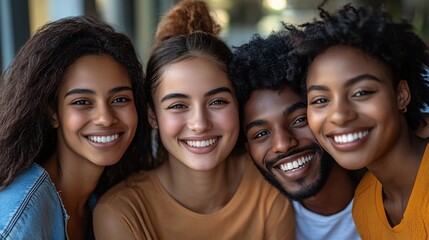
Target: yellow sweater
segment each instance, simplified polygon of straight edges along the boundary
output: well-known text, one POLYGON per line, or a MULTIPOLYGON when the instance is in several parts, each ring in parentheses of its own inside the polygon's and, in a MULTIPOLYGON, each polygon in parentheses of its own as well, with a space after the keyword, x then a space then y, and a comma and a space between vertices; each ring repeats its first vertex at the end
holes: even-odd
POLYGON ((153 171, 141 172, 116 185, 101 198, 94 212, 94 230, 97 239, 187 239, 247 239, 295 239, 295 226, 292 206, 287 198, 280 194, 278 190, 267 183, 246 154, 242 156, 246 157, 244 174, 236 193, 225 207, 212 214, 200 214, 189 210, 178 203, 167 193, 153 171))
POLYGON ((429 143, 426 147, 412 192, 401 222, 392 228, 389 223, 384 209, 382 193, 382 185, 370 172, 366 173, 356 190, 354 204, 352 213, 357 228, 362 239, 392 240, 397 239, 411 240, 418 239, 429 239, 429 143))

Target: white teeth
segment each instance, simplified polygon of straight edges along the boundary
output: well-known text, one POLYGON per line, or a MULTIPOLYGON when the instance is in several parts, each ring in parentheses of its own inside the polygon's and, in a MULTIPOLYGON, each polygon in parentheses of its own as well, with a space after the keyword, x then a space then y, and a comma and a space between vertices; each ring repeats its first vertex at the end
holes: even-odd
POLYGON ((300 158, 299 159, 292 162, 285 163, 281 165, 280 166, 279 168, 283 171, 287 172, 288 171, 294 170, 302 167, 313 160, 314 156, 315 155, 308 155, 300 158))
POLYGON ((334 141, 337 143, 348 143, 356 141, 363 138, 368 135, 369 131, 362 131, 364 132, 352 133, 341 135, 334 136, 334 141))
POLYGON ((106 143, 114 141, 118 139, 119 135, 120 134, 113 134, 115 135, 105 136, 88 136, 88 139, 93 142, 100 143, 106 143))
POLYGON ((198 147, 196 148, 203 147, 207 147, 213 145, 215 142, 216 144, 217 139, 215 138, 213 139, 212 139, 201 141, 186 141, 186 144, 192 147, 198 147))

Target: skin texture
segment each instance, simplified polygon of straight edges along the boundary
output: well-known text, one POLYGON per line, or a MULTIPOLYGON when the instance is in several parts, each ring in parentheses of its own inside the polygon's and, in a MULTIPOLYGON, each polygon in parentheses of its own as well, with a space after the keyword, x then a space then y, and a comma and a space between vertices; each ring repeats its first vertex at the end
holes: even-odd
POLYGON ((182 205, 196 212, 203 213, 212 213, 223 207, 235 193, 243 173, 243 160, 237 161, 236 157, 231 153, 236 143, 239 132, 239 125, 238 108, 234 89, 226 74, 212 58, 203 55, 174 63, 167 67, 161 76, 160 83, 154 93, 154 101, 155 111, 149 110, 149 121, 152 126, 159 129, 159 134, 163 144, 168 152, 168 158, 161 166, 156 169, 156 173, 162 184, 171 195, 182 205), (198 148, 197 144, 206 146, 198 148))
POLYGON ((335 159, 342 166, 349 169, 355 169, 366 167, 383 184, 383 196, 384 206, 391 226, 397 225, 401 220, 409 199, 420 164, 427 141, 416 136, 408 127, 403 111, 411 99, 411 95, 407 82, 402 80, 395 88, 392 83, 392 76, 385 65, 355 48, 338 45, 329 48, 315 58, 309 67, 307 80, 308 98, 308 117, 310 126, 320 143, 335 159), (348 135, 353 134, 342 140, 338 140, 338 136, 348 135), (333 141, 336 136, 338 141, 333 141))
MULTIPOLYGON (((272 176, 276 181, 280 181, 283 189, 296 199, 301 199, 312 185, 319 185, 318 191, 325 181, 321 181, 321 176, 320 169, 322 154, 321 149, 318 145, 307 123, 306 111, 306 107, 301 97, 294 93, 287 87, 281 91, 261 90, 257 90, 251 94, 249 101, 245 105, 245 113, 244 124, 247 141, 248 149, 252 157, 260 168, 267 174, 272 176), (295 160, 295 168, 287 171, 281 169, 281 167, 286 167, 288 163, 292 164, 295 160), (298 160, 306 162, 298 164, 298 160)), ((328 160, 326 163, 330 167, 328 160)))
POLYGON ((354 183, 348 171, 338 166, 331 157, 323 152, 307 123, 307 109, 303 98, 288 87, 284 87, 280 90, 259 89, 252 92, 244 107, 244 120, 243 124, 247 141, 246 146, 258 168, 268 181, 275 186, 285 195, 304 204, 307 208, 316 213, 324 215, 331 215, 344 209, 353 197, 354 183), (306 156, 312 160, 292 170, 285 171, 280 169, 280 165, 291 163, 306 156), (338 195, 338 189, 342 189, 343 194, 338 195))
POLYGON ((137 124, 137 115, 134 103, 131 82, 125 69, 111 58, 106 56, 92 56, 81 57, 69 68, 59 92, 58 112, 54 118, 58 120, 59 125, 58 132, 58 140, 59 149, 73 158, 81 158, 96 165, 103 166, 114 164, 120 159, 129 145, 135 133, 137 124), (103 136, 117 137, 117 140, 103 143, 92 139, 103 136))
POLYGON ((357 49, 347 47, 337 46, 328 49, 314 60, 309 69, 307 87, 308 85, 309 123, 319 141, 344 168, 351 169, 358 169, 370 165, 372 160, 381 158, 394 144, 400 136, 400 109, 406 106, 406 102, 400 104, 395 91, 392 85, 390 72, 379 62, 365 55, 357 49), (334 136, 342 136, 349 134, 362 134, 355 141, 339 143, 334 141, 334 136), (383 138, 383 144, 377 143, 383 138))
POLYGON ((137 114, 135 105, 133 101, 133 95, 130 78, 124 68, 109 56, 103 55, 89 55, 78 58, 68 69, 64 81, 59 90, 57 111, 53 115, 53 125, 57 130, 58 147, 55 153, 48 160, 44 166, 48 172, 63 200, 64 205, 70 217, 67 224, 69 237, 73 239, 85 239, 90 214, 86 205, 86 200, 96 186, 105 166, 111 165, 119 161, 133 139, 137 126, 137 114), (100 142, 102 136, 111 138, 109 142, 100 142), (60 172, 61 169, 67 169, 67 171, 60 172))
POLYGON ((218 68, 214 62, 207 58, 197 58, 172 64, 167 68, 154 96, 157 120, 157 125, 160 130, 160 137, 170 156, 170 160, 176 160, 195 170, 210 170, 223 162, 232 150, 237 140, 239 129, 238 110, 233 87, 226 74, 218 68), (206 141, 207 147, 197 147, 196 144, 204 144, 200 141, 206 141))

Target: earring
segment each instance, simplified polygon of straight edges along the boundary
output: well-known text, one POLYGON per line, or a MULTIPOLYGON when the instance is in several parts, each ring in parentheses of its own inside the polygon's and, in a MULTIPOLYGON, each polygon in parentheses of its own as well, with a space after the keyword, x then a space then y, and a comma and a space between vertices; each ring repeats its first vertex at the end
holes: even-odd
POLYGON ((407 107, 406 106, 402 108, 399 110, 401 113, 406 113, 407 111, 407 107))

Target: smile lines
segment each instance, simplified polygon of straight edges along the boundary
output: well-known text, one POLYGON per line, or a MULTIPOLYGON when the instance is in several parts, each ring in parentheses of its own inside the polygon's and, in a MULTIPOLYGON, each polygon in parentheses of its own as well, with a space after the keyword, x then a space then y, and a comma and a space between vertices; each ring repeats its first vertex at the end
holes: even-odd
POLYGON ((196 147, 199 148, 201 147, 201 148, 210 146, 216 143, 217 142, 217 138, 212 138, 214 139, 210 139, 201 141, 184 141, 186 144, 192 147, 196 147))
POLYGON ((107 143, 112 142, 118 139, 119 135, 120 134, 113 134, 115 135, 105 136, 88 136, 88 139, 93 142, 100 143, 107 143))
POLYGON ((281 165, 280 166, 279 168, 283 171, 285 172, 295 170, 304 166, 313 160, 314 156, 313 154, 311 155, 303 156, 298 159, 291 162, 285 163, 281 165))
POLYGON ((348 143, 356 141, 361 139, 368 135, 369 131, 368 130, 364 131, 355 133, 351 133, 342 135, 337 135, 333 137, 334 141, 337 143, 342 143, 340 144, 347 143, 348 143))

